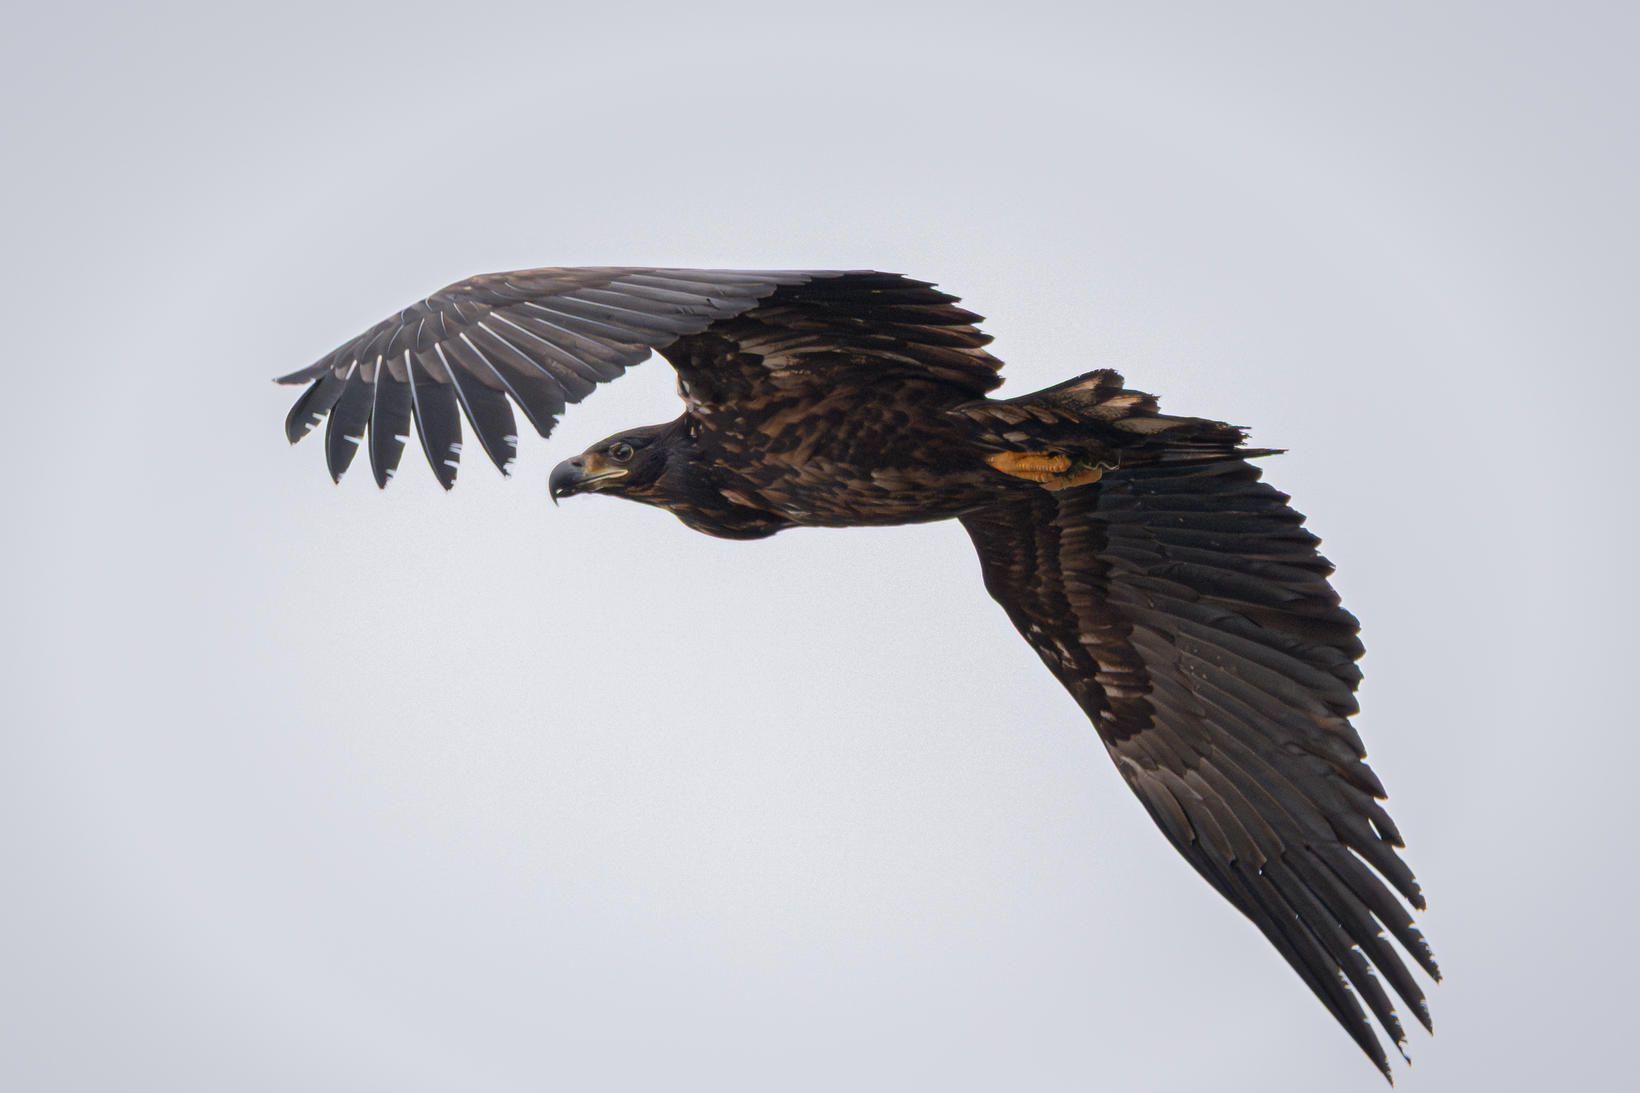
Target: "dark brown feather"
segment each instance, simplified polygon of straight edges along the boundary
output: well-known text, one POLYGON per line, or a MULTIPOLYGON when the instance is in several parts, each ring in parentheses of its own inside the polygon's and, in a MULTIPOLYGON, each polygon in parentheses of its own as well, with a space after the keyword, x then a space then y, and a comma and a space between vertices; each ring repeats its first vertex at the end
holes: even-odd
POLYGON ((1396 1044, 1405 1038, 1388 997, 1370 971, 1374 965, 1425 1026, 1430 1023, 1423 993, 1380 931, 1386 927, 1430 975, 1439 975, 1430 952, 1384 881, 1419 908, 1423 898, 1396 850, 1400 840, 1377 799, 1383 792, 1347 719, 1355 710, 1357 626, 1327 582, 1331 569, 1283 495, 1263 483, 1257 467, 1237 456, 1208 462, 1118 469, 1096 484, 1059 494, 1026 494, 962 518, 977 547, 987 588, 1092 720, 1124 777, 1169 839, 1206 879, 1264 932, 1380 1069, 1388 1064, 1357 999, 1363 999, 1396 1044))

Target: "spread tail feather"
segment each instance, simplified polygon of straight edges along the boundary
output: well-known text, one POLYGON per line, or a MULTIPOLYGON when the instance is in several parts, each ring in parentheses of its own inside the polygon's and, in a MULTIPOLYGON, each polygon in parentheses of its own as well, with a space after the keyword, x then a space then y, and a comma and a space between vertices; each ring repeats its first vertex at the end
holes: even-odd
POLYGON ((1001 470, 1018 464, 1017 454, 1042 459, 1065 458, 1068 466, 1113 468, 1145 465, 1208 462, 1231 456, 1246 458, 1275 454, 1280 450, 1243 448, 1245 429, 1209 419, 1162 414, 1155 395, 1124 388, 1121 374, 1103 368, 1043 390, 1006 400, 987 399, 963 404, 950 411, 975 426, 974 441, 988 453, 985 458, 1001 470))

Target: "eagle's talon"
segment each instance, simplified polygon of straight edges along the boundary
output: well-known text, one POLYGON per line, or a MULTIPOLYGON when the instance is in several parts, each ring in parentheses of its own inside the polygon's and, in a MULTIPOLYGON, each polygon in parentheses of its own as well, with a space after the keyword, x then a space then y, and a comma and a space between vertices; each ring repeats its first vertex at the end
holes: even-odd
POLYGON ((1065 453, 1051 450, 1040 452, 998 452, 985 457, 986 462, 995 469, 1011 476, 1035 482, 1047 489, 1055 491, 1098 481, 1104 472, 1099 464, 1076 461, 1065 453))

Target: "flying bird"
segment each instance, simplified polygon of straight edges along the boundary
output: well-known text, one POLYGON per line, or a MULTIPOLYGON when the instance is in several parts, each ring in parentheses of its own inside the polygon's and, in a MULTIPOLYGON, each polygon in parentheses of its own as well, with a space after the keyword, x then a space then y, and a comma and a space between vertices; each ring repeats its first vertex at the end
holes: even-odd
POLYGON ((392 478, 412 429, 441 486, 452 487, 461 461, 463 415, 484 452, 505 473, 518 447, 514 406, 546 437, 566 407, 657 351, 676 370, 684 411, 673 421, 621 431, 556 466, 548 481, 552 500, 593 492, 657 506, 710 536, 755 540, 792 527, 882 526, 957 519, 974 541, 985 588, 1092 722, 1120 773, 1165 836, 1210 885, 1257 926, 1381 1071, 1391 1070, 1367 1010, 1404 1055, 1405 1035, 1390 991, 1429 1029, 1427 1000, 1401 953, 1438 980, 1437 964, 1407 909, 1425 906, 1351 717, 1357 713, 1359 626, 1328 582, 1332 569, 1286 496, 1264 482, 1242 429, 1213 420, 1160 413, 1157 400, 1104 369, 1011 400, 989 397, 1002 381, 977 316, 929 283, 875 271, 738 271, 617 267, 537 269, 475 276, 427 296, 278 382, 307 385, 285 421, 292 444, 324 420, 327 468, 338 481, 363 446, 379 486, 392 478))

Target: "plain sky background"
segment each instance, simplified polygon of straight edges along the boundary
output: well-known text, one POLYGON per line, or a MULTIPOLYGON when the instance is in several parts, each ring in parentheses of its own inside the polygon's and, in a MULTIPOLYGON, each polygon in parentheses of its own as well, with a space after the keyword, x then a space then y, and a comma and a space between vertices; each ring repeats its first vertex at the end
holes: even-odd
POLYGON ((1636 1009, 1635 454, 1639 22, 1628 4, 580 5, 511 4, 12 5, 1 45, 8 479, 0 647, 0 1086, 8 1090, 1382 1090, 1381 1080, 1262 937, 1191 872, 1132 799, 1083 718, 986 596, 960 527, 790 532, 754 545, 712 541, 654 510, 594 498, 547 504, 549 467, 610 430, 674 416, 671 371, 656 361, 569 414, 551 443, 529 440, 511 481, 475 455, 446 496, 412 451, 386 494, 362 465, 333 487, 314 441, 288 450, 279 425, 294 392, 268 383, 438 285, 475 272, 550 264, 875 267, 936 279, 986 315, 1015 394, 1109 365, 1175 410, 1237 421, 1288 453, 1267 466, 1321 534, 1368 642, 1362 729, 1432 905, 1423 921, 1447 974, 1402 1089, 1623 1088, 1636 1009))

